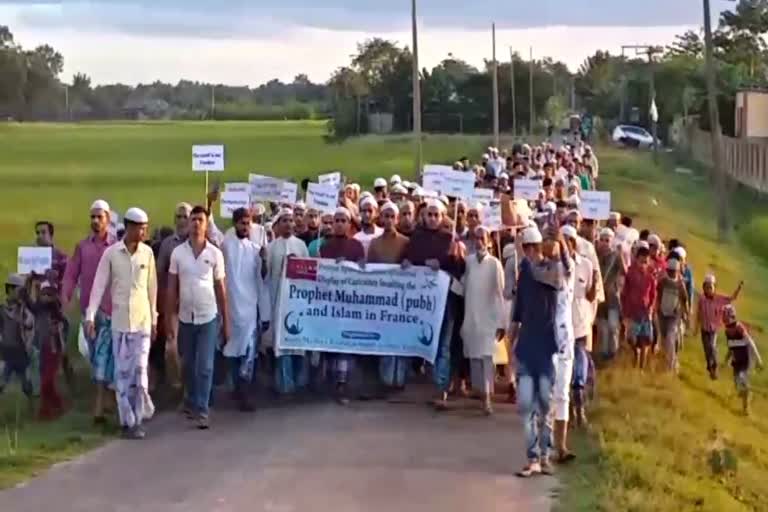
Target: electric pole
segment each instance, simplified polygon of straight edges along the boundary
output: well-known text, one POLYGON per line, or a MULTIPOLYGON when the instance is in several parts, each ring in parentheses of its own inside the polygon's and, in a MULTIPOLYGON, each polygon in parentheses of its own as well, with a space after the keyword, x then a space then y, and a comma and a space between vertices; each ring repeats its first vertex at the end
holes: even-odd
POLYGON ((715 187, 714 194, 716 199, 718 238, 722 243, 731 239, 731 226, 728 184, 722 159, 722 137, 719 119, 716 85, 710 5, 709 0, 703 0, 705 43, 705 65, 707 89, 707 97, 710 126, 710 130, 715 187))
POLYGON ((517 123, 516 106, 515 89, 514 56, 514 52, 510 46, 510 72, 511 94, 512 125, 512 132, 514 137, 518 136, 517 135, 517 123))
POLYGON ((493 60, 492 64, 493 80, 492 92, 493 94, 493 119, 494 141, 494 147, 499 147, 499 105, 498 82, 498 64, 496 58, 496 39, 495 22, 492 25, 492 56, 493 60))
POLYGON ((412 81, 413 93, 413 123, 414 153, 415 176, 418 177, 422 174, 422 142, 421 131, 422 127, 421 118, 421 95, 419 74, 418 53, 417 5, 416 7, 416 0, 412 0, 412 33, 413 55, 412 81))

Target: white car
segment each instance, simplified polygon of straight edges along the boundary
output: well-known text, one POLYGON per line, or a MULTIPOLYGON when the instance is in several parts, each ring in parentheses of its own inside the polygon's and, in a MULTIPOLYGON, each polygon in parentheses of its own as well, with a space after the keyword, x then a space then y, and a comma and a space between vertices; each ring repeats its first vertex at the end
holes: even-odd
MULTIPOLYGON (((648 131, 641 127, 632 125, 618 125, 614 130, 612 138, 614 142, 628 147, 643 148, 648 148, 653 146, 653 137, 648 131)), ((657 140, 658 146, 661 142, 657 140)))

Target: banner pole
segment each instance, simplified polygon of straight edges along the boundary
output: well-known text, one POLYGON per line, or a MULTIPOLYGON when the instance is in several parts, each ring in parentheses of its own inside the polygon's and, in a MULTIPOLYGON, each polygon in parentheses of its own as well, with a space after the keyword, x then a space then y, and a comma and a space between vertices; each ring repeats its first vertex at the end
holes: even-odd
POLYGON ((207 204, 209 189, 209 173, 206 169, 205 174, 205 189, 204 196, 206 203, 207 204))

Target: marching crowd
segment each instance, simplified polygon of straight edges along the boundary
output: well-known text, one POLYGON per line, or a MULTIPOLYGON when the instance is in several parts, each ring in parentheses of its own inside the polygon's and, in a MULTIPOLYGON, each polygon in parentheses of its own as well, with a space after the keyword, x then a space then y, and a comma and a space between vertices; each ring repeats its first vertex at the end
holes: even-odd
POLYGON ((730 296, 717 294, 715 275, 706 275, 698 292, 683 242, 633 227, 632 219, 613 211, 605 222, 582 217, 580 191, 597 189, 600 165, 591 148, 580 142, 573 145, 515 145, 509 152, 490 148, 474 166, 464 157, 453 165, 454 170, 475 174, 477 188, 491 189, 504 206, 504 229, 492 232, 483 220, 489 204, 444 196, 397 177, 375 179, 371 193, 354 183, 341 184, 336 211, 324 214, 303 204, 257 204, 233 211, 232 226, 222 231, 211 213, 219 193, 211 192, 205 205, 178 204, 174 209, 175 227, 148 233, 149 217, 139 208, 128 209, 118 230, 110 229, 110 205, 99 199, 90 206, 90 231, 69 258, 54 245, 54 224, 45 220, 36 224, 37 245, 53 249, 53 267, 44 275, 10 275, 6 282, 6 303, 2 309, 2 387, 16 375, 26 395, 40 395, 40 417, 55 418, 66 406, 57 389, 58 372, 73 373, 65 349, 69 326, 64 311, 79 289, 82 351, 88 358, 96 386, 94 422, 105 423, 107 401, 114 395, 124 437, 144 438, 143 422, 155 413, 151 392, 159 378, 183 389, 182 410, 199 429, 208 429, 216 357, 224 357, 233 396, 241 410, 251 411, 256 368, 269 372, 274 393, 285 396, 325 386, 341 405, 362 394, 388 396, 401 391, 415 374, 430 373, 436 386, 435 408, 445 409, 451 397, 472 394, 480 399, 484 413, 491 415, 495 384, 503 377, 509 401, 516 402, 526 433, 528 462, 518 474, 524 477, 552 471, 552 462, 566 462, 574 457, 567 446, 568 422, 585 425, 588 392, 598 363, 609 364, 624 345, 633 354, 636 367, 645 370, 658 352, 667 371, 676 372, 686 328, 700 333, 707 368, 713 380, 718 378, 717 335, 725 331, 727 356, 746 413, 749 407, 749 370, 762 362, 755 345, 733 307, 742 285, 730 296), (376 357, 281 350, 273 335, 284 265, 290 257, 315 257, 356 262, 425 266, 452 276, 434 364, 396 356, 376 357), (514 182, 520 178, 541 181, 536 201, 514 200, 514 182))

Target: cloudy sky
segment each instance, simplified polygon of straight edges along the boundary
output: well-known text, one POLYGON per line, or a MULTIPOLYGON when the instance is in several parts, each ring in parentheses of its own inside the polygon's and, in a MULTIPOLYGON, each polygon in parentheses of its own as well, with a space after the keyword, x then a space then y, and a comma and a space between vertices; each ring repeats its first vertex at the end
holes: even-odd
MULTIPOLYGON (((26 47, 48 42, 65 55, 65 81, 75 72, 89 73, 95 83, 123 82, 131 84, 159 80, 174 82, 181 78, 252 86, 273 78, 290 81, 297 73, 306 72, 313 81, 325 81, 336 67, 347 64, 357 42, 376 35, 410 45, 410 0, 92 0, 88 1, 48 0, 0 0, 0 23, 9 25, 17 40, 26 47)), ((430 67, 450 53, 477 65, 490 55, 490 22, 496 21, 499 58, 508 56, 510 46, 526 56, 531 45, 537 57, 550 56, 564 61, 573 69, 598 48, 618 53, 622 44, 667 44, 677 34, 701 24, 701 0, 419 0, 420 56, 423 66, 430 67)))

